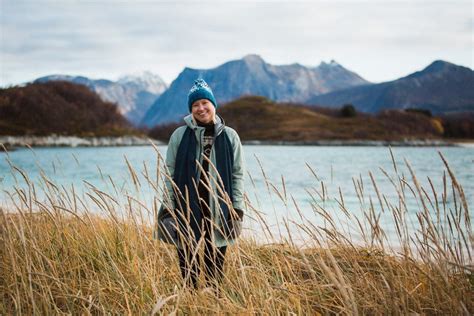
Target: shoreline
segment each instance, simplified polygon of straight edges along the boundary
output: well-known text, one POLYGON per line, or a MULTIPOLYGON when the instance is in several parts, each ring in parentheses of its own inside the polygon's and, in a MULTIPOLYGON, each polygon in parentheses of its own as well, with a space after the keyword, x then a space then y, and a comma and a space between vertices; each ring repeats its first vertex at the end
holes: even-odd
POLYGON ((156 145, 164 145, 166 143, 146 137, 132 136, 106 137, 85 137, 49 135, 51 136, 0 136, 0 151, 4 151, 3 145, 8 150, 15 150, 16 147, 29 147, 27 146, 36 147, 102 147, 125 146, 141 146, 148 145, 152 142, 156 145))
MULTIPOLYGON (((384 146, 401 147, 463 147, 462 143, 453 141, 437 140, 415 139, 413 140, 402 140, 398 141, 380 140, 329 140, 307 141, 262 141, 256 140, 246 141, 242 141, 243 145, 275 146, 347 146, 362 146, 360 147, 368 146, 372 147, 375 146, 380 147, 384 146)), ((474 146, 474 141, 466 143, 468 145, 474 146)))
MULTIPOLYGON (((103 147, 126 146, 141 146, 150 145, 152 141, 156 145, 166 145, 165 142, 146 137, 132 136, 106 137, 88 137, 66 136, 51 135, 49 136, 0 136, 0 152, 4 150, 4 145, 8 151, 21 147, 103 147)), ((474 140, 453 140, 431 139, 381 140, 362 140, 326 140, 304 141, 264 140, 250 140, 242 141, 242 145, 255 146, 357 146, 380 147, 384 146, 401 147, 474 147, 474 140)))

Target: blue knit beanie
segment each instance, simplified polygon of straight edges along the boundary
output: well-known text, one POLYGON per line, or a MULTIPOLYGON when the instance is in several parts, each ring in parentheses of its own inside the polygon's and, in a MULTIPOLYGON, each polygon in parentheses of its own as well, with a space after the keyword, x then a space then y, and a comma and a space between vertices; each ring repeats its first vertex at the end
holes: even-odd
POLYGON ((199 78, 194 81, 194 85, 191 88, 188 94, 188 107, 190 112, 191 112, 192 104, 197 100, 202 99, 206 99, 212 102, 215 108, 217 108, 217 103, 215 98, 211 89, 208 85, 203 79, 199 78))

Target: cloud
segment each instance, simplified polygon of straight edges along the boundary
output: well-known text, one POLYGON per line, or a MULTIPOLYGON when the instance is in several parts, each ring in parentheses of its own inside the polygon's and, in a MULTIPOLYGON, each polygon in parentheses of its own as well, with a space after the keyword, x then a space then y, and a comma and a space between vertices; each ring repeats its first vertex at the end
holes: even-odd
POLYGON ((443 59, 473 68, 473 21, 470 1, 327 1, 295 2, 277 1, 241 2, 229 1, 225 3, 204 1, 199 3, 186 1, 170 2, 132 1, 52 1, 22 2, 1 0, 1 47, 0 52, 1 72, 0 85, 21 82, 52 73, 80 74, 96 78, 101 77, 113 79, 123 74, 140 70, 152 70, 170 83, 184 67, 211 68, 231 59, 240 58, 249 53, 257 53, 270 63, 281 64, 298 63, 314 66, 325 60, 334 59, 372 81, 390 80, 422 68, 435 59, 443 59))

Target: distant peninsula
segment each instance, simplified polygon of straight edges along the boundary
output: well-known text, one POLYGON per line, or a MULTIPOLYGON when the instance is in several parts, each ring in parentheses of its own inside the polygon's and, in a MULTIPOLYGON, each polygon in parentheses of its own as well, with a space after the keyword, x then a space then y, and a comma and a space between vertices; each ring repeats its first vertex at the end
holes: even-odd
MULTIPOLYGON (((275 102, 265 97, 257 96, 244 96, 218 107, 218 114, 224 118, 226 125, 236 129, 244 144, 253 145, 386 146, 450 146, 460 141, 464 142, 474 140, 474 113, 456 113, 452 115, 433 116, 427 109, 393 109, 381 111, 375 114, 358 112, 352 104, 346 104, 339 108, 328 108, 295 103, 275 102)), ((167 143, 173 130, 184 123, 170 123, 149 128, 145 127, 139 128, 135 127, 119 112, 116 104, 104 101, 95 93, 84 86, 64 81, 51 81, 42 83, 30 83, 25 86, 0 89, 0 144, 7 149, 22 146, 136 146, 167 143)))
MULTIPOLYGON (((474 113, 466 113, 453 115, 433 116, 429 111, 420 109, 390 110, 385 110, 375 114, 359 112, 352 105, 348 104, 340 108, 328 108, 292 103, 280 103, 274 102, 265 97, 253 96, 245 96, 218 108, 218 114, 222 116, 226 125, 236 129, 244 144, 307 145, 338 145, 372 146, 376 145, 423 146, 430 146, 447 145, 474 140, 474 113)), ((149 135, 153 138, 167 142, 172 132, 181 123, 175 123, 157 126, 149 131, 149 135)))

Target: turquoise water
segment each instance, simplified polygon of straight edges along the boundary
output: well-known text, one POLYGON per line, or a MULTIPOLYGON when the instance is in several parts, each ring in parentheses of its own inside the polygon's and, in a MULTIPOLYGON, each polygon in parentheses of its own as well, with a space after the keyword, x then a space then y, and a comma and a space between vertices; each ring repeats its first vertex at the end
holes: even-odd
MULTIPOLYGON (((375 209, 382 213, 380 223, 385 224, 388 234, 394 233, 391 224, 392 216, 387 205, 380 206, 369 172, 373 175, 381 198, 396 206, 398 202, 397 192, 383 170, 392 178, 397 178, 389 149, 385 147, 330 147, 308 146, 244 146, 247 170, 246 183, 246 194, 255 211, 249 210, 245 224, 248 231, 259 235, 260 227, 256 210, 269 225, 271 231, 278 234, 283 229, 282 219, 304 222, 310 221, 317 225, 324 225, 324 219, 314 211, 323 208, 337 218, 342 214, 339 204, 341 191, 346 209, 352 214, 363 219, 363 212, 370 208, 371 202, 375 209), (358 181, 363 190, 363 197, 357 196, 355 186, 358 181), (259 161, 268 180, 265 180, 259 161)), ((88 183, 114 196, 130 196, 138 200, 145 206, 151 207, 155 193, 142 176, 146 169, 155 180, 157 155, 151 146, 137 147, 51 148, 19 149, 8 154, 0 153, 0 206, 11 208, 16 197, 14 187, 26 187, 24 178, 11 166, 24 170, 37 187, 36 193, 40 200, 44 196, 40 190, 45 187, 39 181, 42 172, 62 190, 74 190, 79 193, 88 191, 88 183), (125 159, 126 158, 139 175, 140 186, 138 190, 134 187, 125 159)), ((448 203, 454 202, 450 181, 438 152, 443 154, 462 187, 470 207, 473 201, 474 191, 474 148, 451 147, 431 148, 397 147, 392 149, 399 176, 411 183, 411 176, 405 161, 412 167, 420 184, 427 192, 428 196, 434 199, 428 179, 430 178, 439 200, 443 191, 443 176, 447 176, 448 189, 445 197, 448 203)), ((420 203, 407 187, 405 197, 408 218, 416 225, 416 215, 420 210, 420 203)), ((164 157, 167 146, 160 146, 159 151, 164 157)))

